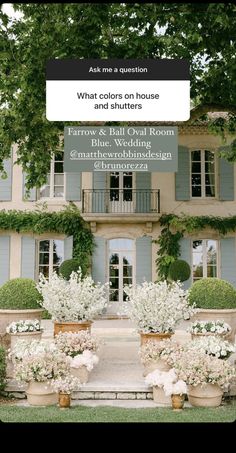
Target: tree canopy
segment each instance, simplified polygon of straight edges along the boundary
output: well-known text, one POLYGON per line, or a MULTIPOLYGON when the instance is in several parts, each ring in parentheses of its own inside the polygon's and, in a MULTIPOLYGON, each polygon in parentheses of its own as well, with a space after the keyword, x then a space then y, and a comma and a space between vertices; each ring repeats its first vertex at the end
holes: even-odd
MULTIPOLYGON (((230 133, 235 139, 236 123, 236 8, 233 3, 144 3, 118 3, 42 4, 14 4, 14 9, 23 13, 22 18, 16 20, 9 17, 1 11, 1 33, 0 37, 1 55, 1 82, 0 171, 3 170, 3 159, 9 158, 12 143, 18 143, 18 162, 28 174, 28 187, 41 186, 45 181, 52 153, 60 146, 59 137, 66 123, 60 122, 51 122, 46 119, 45 74, 46 61, 51 58, 183 58, 190 60, 191 70, 191 99, 194 107, 191 114, 191 121, 197 121, 202 118, 206 119, 209 111, 228 112, 228 116, 221 115, 208 123, 213 131, 223 136, 230 133)), ((232 140, 232 147, 223 149, 228 160, 236 160, 236 140, 232 140)))

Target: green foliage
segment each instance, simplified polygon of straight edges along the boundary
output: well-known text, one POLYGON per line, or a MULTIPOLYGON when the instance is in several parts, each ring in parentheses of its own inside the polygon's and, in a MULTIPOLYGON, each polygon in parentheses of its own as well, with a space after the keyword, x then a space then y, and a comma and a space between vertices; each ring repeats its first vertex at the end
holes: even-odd
POLYGON ((60 275, 66 279, 67 280, 69 280, 70 276, 73 271, 76 272, 81 268, 82 274, 83 276, 86 272, 86 267, 88 266, 85 266, 76 259, 68 259, 70 260, 66 260, 60 265, 59 270, 60 275))
MULTIPOLYGON (((45 73, 46 61, 51 58, 184 58, 190 60, 191 76, 191 97, 193 104, 201 107, 207 104, 210 111, 217 108, 219 112, 232 110, 232 116, 229 127, 228 123, 212 125, 217 132, 227 129, 229 133, 236 123, 235 56, 235 7, 233 3, 226 4, 218 3, 169 3, 143 3, 105 3, 101 6, 97 3, 66 4, 54 3, 41 4, 13 4, 14 9, 23 13, 23 17, 16 21, 9 19, 7 15, 0 12, 2 57, 0 77, 1 81, 0 172, 3 171, 3 160, 9 157, 12 143, 18 143, 18 161, 28 175, 27 187, 40 187, 45 184, 52 153, 64 145, 58 141, 66 122, 51 122, 46 119, 45 92, 45 73)), ((78 121, 69 125, 80 125, 78 121)))
POLYGON ((5 349, 0 346, 0 391, 4 390, 6 383, 6 354, 5 349))
POLYGON ((20 310, 41 308, 38 302, 42 299, 36 287, 36 283, 32 280, 28 278, 17 278, 8 281, 0 287, 0 309, 20 310))
POLYGON ((223 217, 213 216, 192 216, 184 214, 180 216, 173 214, 166 215, 162 215, 160 219, 160 225, 163 227, 160 235, 158 239, 154 241, 159 247, 156 260, 157 272, 161 279, 168 279, 170 265, 180 256, 180 247, 179 242, 185 233, 189 234, 204 230, 204 228, 210 228, 224 236, 229 232, 236 232, 236 216, 223 217))
POLYGON ((197 308, 208 309, 236 309, 236 291, 234 287, 227 281, 215 278, 204 278, 194 283, 190 290, 189 296, 189 300, 190 304, 196 303, 197 308))
POLYGON ((169 271, 169 276, 172 280, 177 281, 179 281, 178 280, 182 282, 188 280, 191 274, 191 269, 189 265, 186 261, 177 259, 170 264, 169 271))
POLYGON ((50 212, 37 210, 33 211, 20 211, 14 210, 6 211, 4 210, 0 211, 0 230, 11 230, 20 233, 25 233, 30 232, 34 234, 52 233, 52 232, 64 234, 68 236, 73 235, 73 257, 83 264, 85 273, 90 265, 90 257, 92 253, 94 244, 92 233, 87 224, 82 218, 78 209, 75 205, 71 204, 64 209, 58 212, 50 212))

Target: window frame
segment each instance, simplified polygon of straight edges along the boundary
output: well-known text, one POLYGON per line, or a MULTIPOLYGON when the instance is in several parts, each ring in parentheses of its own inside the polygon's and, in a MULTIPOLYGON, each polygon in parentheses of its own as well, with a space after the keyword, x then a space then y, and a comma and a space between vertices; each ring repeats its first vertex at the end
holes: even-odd
POLYGON ((190 199, 193 200, 214 200, 218 198, 218 160, 216 154, 216 149, 214 148, 208 147, 202 148, 204 147, 193 147, 195 148, 190 148, 190 160, 189 158, 190 164, 190 199), (215 172, 214 170, 215 182, 215 195, 211 197, 212 196, 206 196, 205 171, 205 151, 209 151, 213 153, 214 155, 214 166, 215 172), (200 151, 201 155, 201 174, 200 172, 201 177, 201 189, 202 195, 200 196, 193 196, 192 193, 192 153, 195 151, 200 151), (205 181, 203 185, 202 181, 205 181))
POLYGON ((37 199, 40 200, 51 200, 55 201, 58 200, 62 201, 61 200, 65 201, 65 197, 66 179, 66 174, 64 170, 64 165, 63 168, 63 173, 59 173, 57 174, 63 175, 64 180, 63 183, 64 190, 63 192, 63 196, 57 197, 54 194, 55 187, 54 180, 55 174, 57 175, 54 170, 55 158, 55 153, 54 153, 50 163, 50 172, 46 174, 49 175, 50 179, 49 181, 49 185, 47 184, 45 184, 49 186, 49 195, 47 198, 46 196, 44 197, 40 195, 40 191, 41 189, 42 188, 38 189, 37 199))
POLYGON ((49 274, 49 281, 52 276, 54 264, 53 266, 53 252, 54 254, 53 247, 53 242, 56 241, 61 241, 63 244, 63 256, 62 263, 64 260, 65 251, 64 248, 65 248, 64 241, 63 239, 48 238, 44 238, 42 239, 38 239, 37 242, 37 280, 39 277, 39 269, 42 265, 41 266, 39 262, 40 254, 40 242, 47 241, 49 241, 49 264, 44 266, 47 267, 48 267, 49 271, 48 276, 49 274))
POLYGON ((206 238, 195 238, 191 240, 191 276, 192 284, 197 281, 202 279, 203 278, 207 278, 207 258, 206 254, 207 250, 207 246, 206 242, 209 241, 215 241, 216 243, 216 277, 208 277, 211 278, 220 278, 220 242, 218 239, 206 238), (195 279, 194 280, 193 271, 193 254, 194 256, 193 247, 193 242, 195 242, 196 241, 203 241, 203 254, 202 252, 203 260, 203 276, 199 278, 195 279))

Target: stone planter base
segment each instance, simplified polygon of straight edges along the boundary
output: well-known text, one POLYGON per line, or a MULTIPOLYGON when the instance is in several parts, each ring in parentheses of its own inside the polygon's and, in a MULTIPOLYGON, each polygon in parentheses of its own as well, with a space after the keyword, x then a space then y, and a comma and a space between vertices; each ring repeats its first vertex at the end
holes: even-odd
POLYGON ((161 341, 165 339, 170 339, 173 334, 174 333, 144 333, 140 332, 141 344, 141 346, 146 343, 146 342, 150 340, 155 341, 161 341))
POLYGON ((11 349, 13 349, 15 345, 18 341, 23 340, 29 342, 33 341, 34 340, 41 340, 42 335, 42 331, 37 331, 33 332, 28 332, 22 333, 10 334, 11 344, 11 349))
POLYGON ((200 309, 199 312, 194 315, 191 319, 191 321, 195 321, 197 320, 202 321, 206 321, 210 320, 213 321, 220 320, 224 321, 230 325, 231 329, 231 333, 227 336, 227 340, 230 341, 235 342, 236 326, 236 309, 200 309))
POLYGON ((215 384, 206 384, 203 386, 198 385, 196 386, 188 386, 189 391, 188 392, 188 399, 190 403, 192 406, 201 407, 216 407, 220 406, 222 400, 223 392, 219 386, 215 384))
POLYGON ((60 332, 70 332, 77 333, 82 330, 89 330, 87 331, 91 332, 91 327, 92 321, 87 321, 83 322, 54 322, 54 337, 60 332))
POLYGON ((58 402, 58 394, 54 392, 52 388, 50 383, 46 382, 39 382, 31 381, 28 386, 26 393, 27 395, 27 399, 29 404, 35 406, 45 406, 56 405, 58 402))
POLYGON ((172 405, 171 397, 170 396, 166 396, 163 389, 156 386, 153 386, 153 401, 157 404, 163 405, 166 406, 171 407, 172 405))
POLYGON ((0 312, 0 345, 4 346, 5 348, 9 348, 10 346, 10 335, 6 333, 6 328, 10 323, 22 320, 32 319, 36 319, 40 320, 44 311, 43 309, 39 308, 38 309, 16 310, 6 310, 1 309, 0 312))
POLYGON ((81 384, 87 383, 89 378, 89 373, 86 367, 86 366, 82 365, 84 366, 82 366, 78 368, 71 367, 71 372, 72 376, 77 377, 80 381, 81 384))

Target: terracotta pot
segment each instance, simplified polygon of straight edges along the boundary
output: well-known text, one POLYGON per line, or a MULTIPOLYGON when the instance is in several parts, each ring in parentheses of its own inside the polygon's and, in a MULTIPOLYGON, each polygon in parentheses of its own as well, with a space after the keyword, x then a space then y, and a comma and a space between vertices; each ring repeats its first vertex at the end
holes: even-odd
POLYGON ((76 333, 82 330, 89 330, 87 331, 91 332, 91 327, 92 321, 86 321, 82 322, 54 322, 54 337, 60 332, 72 332, 76 333))
POLYGON ((69 394, 62 393, 60 392, 58 396, 59 403, 59 407, 62 408, 69 408, 71 404, 71 395, 69 394))
POLYGON ((26 391, 28 403, 31 405, 36 406, 45 406, 56 405, 58 402, 58 394, 54 392, 54 391, 51 386, 51 382, 41 382, 31 381, 28 385, 27 391, 26 391))
POLYGON ((163 389, 157 386, 153 386, 153 401, 157 404, 162 406, 162 405, 170 407, 172 406, 171 398, 170 396, 166 396, 163 389))
POLYGON ((146 333, 140 332, 141 342, 141 346, 146 343, 146 342, 150 340, 155 341, 163 341, 161 340, 172 338, 170 337, 174 334, 172 333, 146 333))
POLYGON ((148 365, 144 365, 145 368, 143 374, 144 377, 148 375, 150 373, 156 370, 157 369, 160 371, 169 371, 171 367, 162 359, 157 359, 159 360, 153 361, 148 363, 148 365))
POLYGON ((197 321, 195 320, 203 321, 207 321, 209 320, 214 321, 219 320, 224 321, 230 325, 231 329, 232 329, 230 335, 226 339, 230 341, 235 342, 236 326, 236 309, 199 309, 199 313, 198 311, 192 318, 191 316, 191 321, 197 321))
POLYGON ((9 348, 10 346, 10 335, 6 333, 6 328, 10 323, 22 320, 32 319, 36 319, 40 320, 44 311, 44 309, 38 308, 38 309, 16 310, 12 310, 0 309, 0 342, 4 347, 9 348))
POLYGON ((42 329, 41 331, 29 332, 18 333, 14 334, 10 334, 11 346, 11 350, 19 340, 24 340, 28 342, 30 342, 34 340, 41 340, 42 334, 42 329))
POLYGON ((172 394, 171 397, 172 404, 172 408, 175 410, 182 410, 184 405, 185 395, 176 394, 172 394))
POLYGON ((89 378, 89 373, 85 365, 82 366, 78 368, 71 367, 71 375, 77 377, 79 380, 81 384, 87 383, 89 378))
POLYGON ((220 406, 222 400, 223 392, 221 388, 216 384, 206 384, 202 386, 201 385, 193 386, 188 386, 189 391, 188 392, 188 399, 190 403, 192 406, 201 407, 216 407, 220 406))

